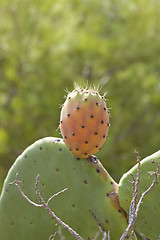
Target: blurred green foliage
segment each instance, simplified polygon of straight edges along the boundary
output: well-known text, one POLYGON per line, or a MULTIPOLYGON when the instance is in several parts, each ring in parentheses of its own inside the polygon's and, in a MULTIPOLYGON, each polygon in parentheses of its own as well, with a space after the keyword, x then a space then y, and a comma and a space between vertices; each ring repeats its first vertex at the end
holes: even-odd
POLYGON ((8 170, 16 158, 25 148, 36 140, 48 136, 55 136, 60 137, 60 132, 56 130, 59 124, 60 106, 64 100, 65 89, 73 90, 73 81, 84 83, 88 80, 89 83, 98 85, 102 88, 101 93, 107 92, 107 103, 111 113, 110 121, 111 125, 109 132, 109 137, 102 149, 97 155, 112 176, 118 181, 122 174, 135 164, 137 158, 133 153, 134 149, 138 149, 140 156, 144 157, 160 149, 160 41, 160 25, 159 21, 160 11, 160 4, 159 0, 148 1, 144 0, 60 0, 31 0, 2 0, 0 7, 0 188, 8 170))

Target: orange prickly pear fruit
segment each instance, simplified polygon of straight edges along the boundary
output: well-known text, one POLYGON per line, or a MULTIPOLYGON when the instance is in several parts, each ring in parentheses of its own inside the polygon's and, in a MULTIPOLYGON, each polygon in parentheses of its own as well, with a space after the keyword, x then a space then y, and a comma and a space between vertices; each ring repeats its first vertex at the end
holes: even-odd
POLYGON ((80 158, 86 158, 91 155, 99 151, 101 147, 104 143, 107 137, 109 126, 109 112, 106 105, 104 97, 100 95, 98 91, 94 89, 89 89, 85 88, 85 89, 79 87, 69 93, 63 106, 61 111, 60 122, 60 130, 63 138, 67 146, 73 154, 80 158))

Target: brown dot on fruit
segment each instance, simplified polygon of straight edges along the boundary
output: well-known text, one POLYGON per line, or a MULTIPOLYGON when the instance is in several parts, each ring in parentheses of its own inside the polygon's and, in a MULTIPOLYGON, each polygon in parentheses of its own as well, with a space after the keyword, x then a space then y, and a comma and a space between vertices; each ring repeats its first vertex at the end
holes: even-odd
POLYGON ((70 115, 68 112, 67 116, 69 117, 70 115))
POLYGON ((82 124, 81 128, 85 128, 84 124, 83 126, 82 124))
POLYGON ((87 98, 83 99, 86 101, 89 99, 87 98))
POLYGON ((79 107, 75 108, 78 110, 79 110, 79 107))
POLYGON ((67 137, 68 136, 64 136, 65 140, 67 137))
POLYGON ((95 135, 98 135, 97 131, 96 133, 95 131, 95 135))
POLYGON ((68 99, 71 99, 71 97, 68 97, 68 99))
POLYGON ((71 149, 68 150, 71 151, 71 149))
POLYGON ((92 115, 89 117, 93 118, 95 116, 92 115))
POLYGON ((77 151, 80 149, 76 148, 76 152, 77 151))
POLYGON ((85 144, 88 144, 88 141, 85 141, 85 144))
POLYGON ((96 102, 97 107, 98 106, 98 102, 96 102))
POLYGON ((75 133, 73 131, 72 136, 75 136, 75 133))
POLYGON ((110 126, 109 122, 107 125, 110 126))
POLYGON ((98 149, 101 150, 101 148, 98 149))
POLYGON ((98 145, 96 145, 96 148, 98 148, 98 145))
POLYGON ((102 124, 105 122, 102 120, 101 123, 102 124))
POLYGON ((105 138, 105 135, 103 135, 103 138, 105 138))
POLYGON ((64 121, 59 122, 62 124, 63 122, 64 121))
POLYGON ((103 109, 106 111, 106 108, 103 109))
POLYGON ((107 193, 106 196, 109 197, 109 193, 107 193))
POLYGON ((87 155, 87 153, 84 153, 84 155, 87 155))

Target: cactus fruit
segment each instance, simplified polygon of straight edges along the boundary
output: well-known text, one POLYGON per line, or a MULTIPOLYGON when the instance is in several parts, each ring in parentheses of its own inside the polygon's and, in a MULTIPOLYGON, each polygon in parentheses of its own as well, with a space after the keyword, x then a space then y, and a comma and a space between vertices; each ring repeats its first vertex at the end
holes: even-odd
MULTIPOLYGON (((160 181, 158 177, 157 183, 145 197, 138 213, 138 217, 135 224, 135 230, 142 233, 143 234, 148 238, 152 240, 154 240, 159 239, 160 233, 160 181)), ((139 198, 143 192, 148 189, 148 188, 151 184, 154 178, 154 173, 156 170, 156 164, 151 163, 154 161, 159 164, 160 164, 160 151, 159 151, 147 157, 141 161, 140 171, 141 171, 139 190, 139 198)), ((128 180, 132 181, 132 179, 130 175, 131 173, 136 179, 137 169, 138 165, 135 165, 133 168, 123 175, 119 183, 119 198, 121 207, 129 214, 129 209, 132 198, 132 188, 131 184, 128 180)))
POLYGON ((62 108, 60 119, 60 128, 62 136, 67 146, 73 154, 80 158, 86 158, 92 154, 94 154, 100 150, 105 141, 107 137, 109 126, 109 112, 106 105, 104 97, 100 95, 97 90, 89 89, 85 88, 85 89, 79 87, 69 93, 64 104, 62 108))
MULTIPOLYGON (((9 185, 15 178, 16 173, 19 172, 19 180, 22 180, 22 185, 24 193, 33 201, 38 203, 38 198, 35 192, 35 184, 36 176, 40 173, 40 178, 39 189, 45 201, 53 194, 67 187, 68 191, 59 195, 50 202, 49 206, 55 213, 59 217, 85 239, 92 239, 99 230, 97 223, 89 211, 91 210, 96 216, 102 227, 106 232, 110 229, 110 235, 112 240, 116 240, 120 238, 127 225, 126 215, 119 205, 117 194, 117 185, 100 163, 99 161, 92 158, 79 160, 73 155, 69 151, 62 139, 47 137, 34 143, 21 154, 10 169, 6 178, 0 198, 0 239, 6 240, 10 239, 15 240, 19 239, 23 240, 34 239, 45 240, 56 231, 58 227, 50 217, 45 209, 36 207, 28 203, 22 196, 15 185, 9 185)), ((61 233, 68 239, 75 239, 64 228, 61 233)), ((57 234, 55 239, 61 239, 57 234)), ((101 235, 96 239, 102 239, 101 235)))

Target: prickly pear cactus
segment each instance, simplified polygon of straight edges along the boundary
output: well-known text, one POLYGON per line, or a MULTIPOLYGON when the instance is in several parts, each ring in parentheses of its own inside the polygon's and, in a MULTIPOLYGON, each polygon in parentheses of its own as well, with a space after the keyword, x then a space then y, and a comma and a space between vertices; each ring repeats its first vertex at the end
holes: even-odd
MULTIPOLYGON (((93 158, 80 160, 71 154, 62 139, 49 137, 38 141, 29 147, 20 155, 11 168, 6 178, 0 198, 0 239, 6 240, 10 239, 15 240, 19 239, 24 240, 32 239, 45 240, 49 239, 49 236, 55 232, 58 227, 55 221, 48 214, 45 209, 36 207, 28 203, 22 196, 15 185, 9 185, 15 178, 16 173, 19 172, 19 180, 22 180, 23 192, 33 201, 38 202, 38 198, 35 192, 35 180, 37 175, 40 174, 40 191, 43 197, 46 201, 53 194, 67 187, 68 190, 50 201, 49 207, 66 223, 81 235, 83 239, 92 239, 99 230, 98 225, 89 211, 90 210, 94 213, 105 231, 110 230, 110 235, 112 240, 118 240, 127 226, 126 216, 119 204, 117 193, 117 185, 104 168, 99 161, 93 158)), ((66 230, 62 229, 62 233, 66 238, 71 240, 73 237, 66 230)), ((61 238, 57 235, 55 239, 57 240, 61 238)), ((103 239, 100 235, 98 239, 103 239)), ((157 205, 155 207, 159 208, 157 205)))
MULTIPOLYGON (((138 217, 136 221, 135 228, 138 231, 142 233, 147 237, 150 239, 155 240, 159 239, 160 231, 160 181, 159 177, 157 183, 154 187, 145 197, 138 213, 138 217)), ((150 186, 154 178, 154 174, 153 174, 156 170, 156 164, 150 163, 153 161, 158 162, 156 163, 160 164, 160 151, 159 151, 149 156, 141 161, 141 165, 140 169, 141 171, 141 175, 139 189, 139 196, 150 186)), ((128 182, 133 180, 132 179, 130 175, 131 172, 133 174, 136 179, 137 169, 137 165, 136 165, 130 170, 124 174, 119 183, 119 198, 121 207, 129 214, 129 208, 132 198, 132 188, 131 183, 128 182)))
POLYGON ((107 137, 109 126, 109 112, 106 105, 104 97, 100 96, 97 90, 78 88, 69 93, 64 104, 62 108, 60 120, 60 127, 61 133, 66 144, 70 150, 73 154, 80 158, 87 158, 89 155, 94 154, 100 150, 105 141, 107 137))

